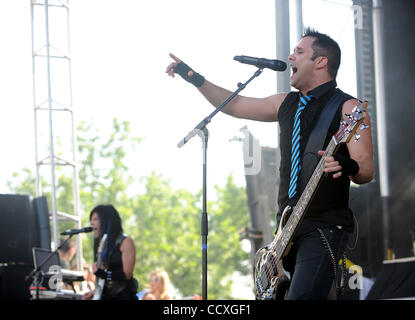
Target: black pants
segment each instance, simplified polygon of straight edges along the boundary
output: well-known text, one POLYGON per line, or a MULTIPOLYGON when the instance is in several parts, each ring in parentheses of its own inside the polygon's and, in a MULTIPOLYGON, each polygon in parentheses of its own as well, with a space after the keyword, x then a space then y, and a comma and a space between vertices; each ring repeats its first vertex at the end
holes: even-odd
POLYGON ((102 300, 138 300, 137 295, 138 287, 138 283, 136 279, 132 277, 132 279, 116 281, 107 281, 104 287, 102 298, 102 300))
MULTIPOLYGON (((286 300, 326 300, 334 280, 334 275, 332 259, 329 254, 323 243, 319 230, 315 230, 294 241, 293 245, 289 253, 284 259, 284 268, 291 274, 291 280, 289 290, 286 300)), ((337 265, 344 252, 348 238, 348 233, 335 227, 321 229, 330 246, 335 258, 336 270, 339 269, 337 265)))

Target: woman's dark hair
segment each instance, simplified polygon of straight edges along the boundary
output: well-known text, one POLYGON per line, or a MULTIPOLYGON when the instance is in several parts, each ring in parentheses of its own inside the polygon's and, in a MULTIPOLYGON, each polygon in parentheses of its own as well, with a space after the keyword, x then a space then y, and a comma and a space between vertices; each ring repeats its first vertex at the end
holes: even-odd
POLYGON ((318 57, 321 56, 327 57, 328 61, 328 71, 330 76, 334 79, 336 78, 338 70, 340 66, 341 56, 341 51, 339 46, 336 41, 335 41, 327 35, 319 32, 315 30, 310 28, 306 28, 303 33, 302 38, 307 37, 311 37, 316 38, 312 45, 312 49, 315 51, 311 59, 314 60, 318 57))
POLYGON ((97 253, 99 244, 102 237, 106 232, 108 234, 106 250, 107 258, 109 253, 113 248, 115 243, 119 235, 123 234, 122 223, 121 218, 118 212, 113 206, 109 204, 110 205, 99 205, 92 209, 90 213, 90 221, 94 213, 98 214, 100 221, 100 234, 98 238, 94 239, 94 260, 97 261, 97 253))

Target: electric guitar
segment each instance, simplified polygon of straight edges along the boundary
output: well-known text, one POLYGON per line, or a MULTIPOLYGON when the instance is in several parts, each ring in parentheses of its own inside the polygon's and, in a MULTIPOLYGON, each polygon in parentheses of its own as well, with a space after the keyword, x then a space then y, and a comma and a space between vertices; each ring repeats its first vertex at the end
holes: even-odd
MULTIPOLYGON (((293 209, 289 205, 283 211, 279 227, 276 235, 271 243, 257 251, 254 260, 254 267, 255 295, 257 300, 278 300, 284 298, 285 290, 289 283, 290 279, 289 274, 283 269, 282 258, 288 254, 290 248, 293 235, 308 208, 312 198, 320 183, 325 167, 325 162, 324 157, 331 156, 335 154, 341 144, 348 143, 353 135, 361 124, 361 130, 368 128, 362 124, 368 103, 366 100, 352 110, 352 114, 347 115, 346 120, 342 121, 339 129, 330 142, 315 169, 296 205, 293 209)), ((360 138, 356 133, 356 141, 360 138)))
MULTIPOLYGON (((100 300, 102 295, 103 290, 105 283, 105 279, 99 278, 101 277, 96 277, 95 290, 93 298, 93 300, 100 300)), ((101 256, 102 253, 106 244, 107 238, 107 234, 104 234, 101 240, 98 248, 97 259, 97 265, 98 269, 100 265, 102 261, 101 256)))

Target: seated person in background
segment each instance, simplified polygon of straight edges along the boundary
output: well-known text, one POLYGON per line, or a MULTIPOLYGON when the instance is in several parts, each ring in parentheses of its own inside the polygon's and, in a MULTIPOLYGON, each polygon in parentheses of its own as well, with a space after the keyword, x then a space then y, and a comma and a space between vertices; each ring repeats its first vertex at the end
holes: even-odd
POLYGON ((169 277, 166 271, 160 270, 156 270, 151 274, 150 283, 150 290, 144 293, 141 299, 144 300, 168 300, 172 299, 169 294, 170 286, 170 282, 169 277))
MULTIPOLYGON (((59 249, 60 262, 62 269, 78 271, 76 259, 73 258, 76 252, 76 247, 74 239, 70 239, 64 244, 65 239, 61 239, 59 244, 64 245, 59 249)), ((95 276, 92 270, 92 266, 87 263, 85 259, 83 259, 83 272, 84 280, 82 283, 82 291, 80 285, 79 287, 79 282, 74 283, 74 288, 77 292, 95 290, 95 276)), ((72 286, 65 285, 65 289, 72 289, 72 286)))
MULTIPOLYGON (((71 265, 70 261, 71 261, 76 252, 74 239, 70 239, 60 248, 59 253, 61 267, 64 269, 70 270, 71 269, 71 265)), ((65 240, 66 239, 61 239, 60 241, 61 245, 62 245, 65 240)))

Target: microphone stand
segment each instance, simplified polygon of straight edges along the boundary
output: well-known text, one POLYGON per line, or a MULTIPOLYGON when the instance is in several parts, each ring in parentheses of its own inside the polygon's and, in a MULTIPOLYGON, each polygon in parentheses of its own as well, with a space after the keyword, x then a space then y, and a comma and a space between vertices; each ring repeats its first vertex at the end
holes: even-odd
POLYGON ((202 299, 207 301, 207 247, 208 225, 207 202, 207 149, 209 132, 206 127, 214 116, 220 111, 237 95, 256 77, 258 77, 264 69, 260 68, 244 83, 238 83, 238 89, 231 94, 224 102, 213 111, 210 115, 206 117, 178 143, 178 147, 180 148, 196 135, 200 136, 202 140, 203 156, 203 196, 202 200, 203 204, 203 208, 201 220, 202 253, 202 299))
POLYGON ((39 290, 40 282, 39 278, 41 273, 41 268, 49 261, 51 257, 61 249, 69 240, 73 235, 74 234, 70 234, 69 236, 62 244, 58 246, 56 250, 50 253, 42 263, 32 270, 32 271, 25 279, 26 282, 30 279, 34 277, 34 281, 36 285, 36 300, 39 300, 39 290))

